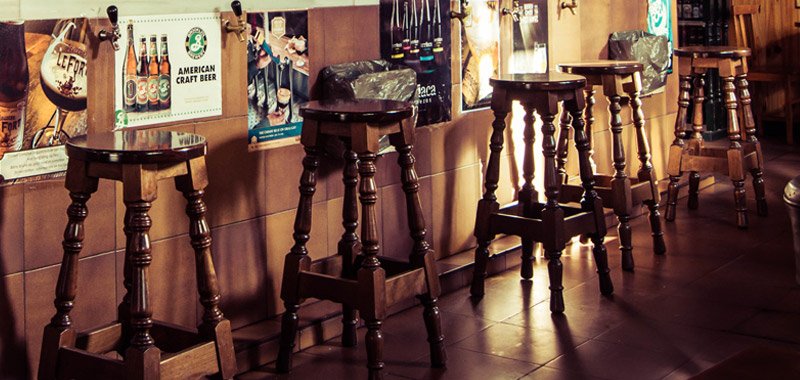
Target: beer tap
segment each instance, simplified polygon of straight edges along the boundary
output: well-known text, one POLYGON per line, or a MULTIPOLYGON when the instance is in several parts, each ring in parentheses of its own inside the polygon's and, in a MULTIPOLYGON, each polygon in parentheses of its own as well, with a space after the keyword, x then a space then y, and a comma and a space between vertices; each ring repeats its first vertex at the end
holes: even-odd
POLYGON ((118 7, 112 5, 107 8, 108 17, 112 25, 111 31, 105 29, 101 30, 98 34, 98 39, 101 41, 110 41, 115 51, 119 50, 119 46, 118 41, 121 37, 121 35, 118 23, 118 7))
POLYGON ((231 3, 231 7, 236 18, 236 23, 234 24, 229 20, 225 20, 223 24, 227 32, 233 32, 237 33, 240 42, 244 42, 246 38, 245 34, 246 30, 245 20, 244 19, 240 1, 239 0, 235 0, 231 3))
POLYGON ((460 0, 460 12, 458 12, 451 10, 450 15, 450 19, 457 19, 463 23, 466 18, 470 17, 471 13, 471 6, 468 0, 460 0))
POLYGON ((578 7, 577 0, 572 0, 570 4, 566 1, 562 1, 560 5, 561 9, 569 9, 572 14, 574 15, 576 14, 575 9, 579 8, 578 7))
POLYGON ((512 16, 513 21, 518 23, 520 19, 519 16, 522 12, 522 8, 520 4, 519 0, 513 0, 512 7, 513 8, 502 8, 501 12, 503 16, 504 15, 508 15, 512 16))

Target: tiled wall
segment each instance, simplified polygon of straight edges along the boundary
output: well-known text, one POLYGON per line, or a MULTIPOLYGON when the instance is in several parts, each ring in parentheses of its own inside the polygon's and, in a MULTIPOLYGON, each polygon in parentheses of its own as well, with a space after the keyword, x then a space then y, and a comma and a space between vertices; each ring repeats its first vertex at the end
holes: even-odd
MULTIPOLYGON (((291 245, 302 149, 297 145, 264 152, 247 153, 246 110, 244 96, 244 47, 230 35, 226 41, 223 118, 170 127, 207 136, 209 143, 208 167, 211 184, 207 192, 215 262, 223 293, 223 308, 236 329, 283 311, 278 296, 283 258, 291 245)), ((49 321, 61 254, 60 244, 68 199, 62 180, 0 188, 0 378, 23 378, 35 375, 43 326, 49 321)), ((429 240, 440 256, 471 248, 476 202, 480 197, 491 115, 486 111, 455 115, 453 122, 418 129, 415 151, 429 240)), ((79 330, 111 322, 122 294, 121 275, 124 240, 121 230, 123 209, 120 186, 105 181, 89 203, 85 249, 81 258, 79 289, 73 314, 79 330)), ((163 182, 151 213, 155 224, 151 232, 154 259, 151 272, 155 317, 187 326, 195 326, 198 320, 192 251, 187 238, 187 218, 183 215, 184 201, 171 184, 163 182)), ((578 16, 560 12, 551 4, 551 64, 604 56, 605 37, 609 31, 643 27, 646 1, 594 0, 581 2, 578 16), (612 10, 629 9, 624 20, 612 10)), ((310 48, 320 66, 378 56, 377 6, 312 9, 310 48)), ((314 200, 311 254, 316 258, 332 254, 342 230, 340 222, 342 199, 341 181, 336 160, 325 160, 314 200)), ((386 255, 402 257, 409 251, 402 193, 395 153, 379 158, 379 224, 384 233, 382 246, 386 255)), ((661 177, 675 113, 674 101, 676 82, 672 77, 666 93, 645 100, 656 166, 661 177)), ((144 13, 157 4, 162 11, 206 11, 226 5, 227 1, 197 0, 187 10, 176 2, 128 1, 124 7, 144 13)), ((610 141, 604 100, 599 99, 595 137, 598 167, 610 167, 610 141)), ((52 17, 73 7, 50 1, 46 7, 36 0, 9 2, 26 17, 52 17)), ((502 167, 503 175, 514 174, 516 164, 510 154, 505 155, 502 167)), ((109 115, 97 111, 92 130, 104 130, 109 115)), ((361 4, 356 1, 331 1, 303 2, 303 6, 361 4)), ((513 200, 514 188, 505 182, 498 193, 503 201, 513 200)), ((93 67, 98 78, 111 67, 100 59, 93 67)), ((104 5, 95 1, 80 1, 84 9, 104 5)), ((269 3, 295 7, 301 5, 289 0, 269 3)), ((628 128, 624 139, 633 146, 633 135, 628 128)), ((245 7, 258 8, 256 1, 244 1, 245 7)), ((628 157, 635 163, 635 153, 629 150, 628 157)), ((97 87, 98 95, 108 90, 97 87)))

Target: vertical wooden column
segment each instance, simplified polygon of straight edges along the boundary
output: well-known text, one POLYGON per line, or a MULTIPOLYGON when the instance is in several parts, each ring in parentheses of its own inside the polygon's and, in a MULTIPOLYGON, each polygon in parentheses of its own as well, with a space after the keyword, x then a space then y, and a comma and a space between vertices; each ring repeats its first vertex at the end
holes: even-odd
POLYGON ((484 280, 486 276, 486 268, 489 254, 488 247, 494 236, 490 229, 488 221, 491 214, 495 213, 500 209, 495 192, 498 187, 501 155, 504 142, 504 131, 506 127, 506 118, 510 111, 510 100, 504 90, 495 88, 492 97, 492 109, 495 117, 492 125, 493 131, 489 144, 490 156, 487 166, 484 185, 485 189, 482 199, 478 202, 475 232, 475 236, 477 240, 477 247, 475 253, 475 265, 470 292, 473 297, 482 297, 484 293, 484 280))
MULTIPOLYGON (((343 174, 344 194, 342 215, 344 232, 338 244, 338 254, 343 257, 342 277, 349 279, 356 279, 355 259, 359 249, 359 239, 356 231, 358 227, 358 211, 357 196, 358 174, 358 156, 352 149, 351 138, 342 138, 346 148, 343 156, 345 163, 343 174)), ((343 325, 342 344, 346 347, 355 347, 357 343, 357 336, 356 329, 358 321, 358 314, 353 306, 344 304, 342 321, 343 325)))
POLYGON ((310 237, 312 217, 313 196, 316 190, 316 175, 320 162, 318 150, 319 139, 318 132, 318 125, 314 122, 304 122, 301 141, 305 148, 306 155, 303 161, 303 172, 300 179, 300 197, 294 225, 294 232, 293 236, 295 243, 285 258, 281 294, 286 310, 282 316, 279 352, 276 364, 278 372, 290 372, 292 365, 292 354, 294 349, 298 326, 299 318, 297 313, 302 300, 299 295, 299 276, 301 271, 309 269, 311 263, 306 245, 310 237))
MULTIPOLYGON (((529 102, 523 104, 525 110, 524 123, 524 138, 525 148, 523 162, 523 173, 524 183, 519 193, 519 201, 522 205, 523 209, 523 216, 528 217, 533 217, 535 204, 538 200, 538 195, 534 187, 533 181, 535 176, 534 147, 535 142, 534 123, 535 118, 534 115, 535 108, 533 103, 529 102)), ((524 279, 528 280, 533 277, 533 260, 534 242, 532 238, 528 237, 522 237, 522 260, 521 275, 524 279)))

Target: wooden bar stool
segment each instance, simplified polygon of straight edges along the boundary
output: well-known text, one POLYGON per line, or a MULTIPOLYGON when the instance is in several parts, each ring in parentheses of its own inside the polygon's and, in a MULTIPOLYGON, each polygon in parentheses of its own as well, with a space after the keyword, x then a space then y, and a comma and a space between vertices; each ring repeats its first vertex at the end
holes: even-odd
MULTIPOLYGON (((645 130, 645 118, 640 97, 642 85, 641 73, 643 68, 642 64, 636 61, 593 61, 578 63, 560 64, 559 68, 564 72, 583 76, 587 78, 587 85, 586 89, 587 105, 584 115, 587 133, 591 145, 595 86, 601 86, 605 96, 609 99, 610 123, 612 135, 612 154, 615 171, 613 175, 596 174, 595 181, 599 184, 594 188, 602 199, 604 207, 613 209, 619 220, 618 229, 623 270, 633 271, 634 265, 630 217, 635 206, 647 205, 649 209, 654 253, 665 254, 666 248, 660 222, 659 202, 660 196, 651 160, 650 143, 645 130), (621 115, 623 101, 627 101, 632 110, 633 124, 636 130, 638 153, 640 164, 636 178, 629 178, 625 171, 627 164, 622 134, 623 130, 623 121, 621 115)), ((558 167, 560 178, 563 184, 560 199, 564 202, 575 202, 580 200, 583 190, 582 186, 570 184, 565 168, 568 154, 568 145, 571 126, 571 117, 565 111, 562 115, 558 151, 558 167)))
POLYGON ((749 48, 722 46, 695 46, 675 49, 675 55, 678 59, 680 77, 679 108, 675 128, 675 139, 669 150, 668 173, 670 180, 665 217, 667 221, 675 221, 679 181, 684 172, 690 172, 688 208, 697 210, 700 172, 716 172, 729 175, 734 185, 734 196, 738 227, 747 229, 748 223, 746 196, 744 185, 747 171, 752 174, 758 215, 764 216, 768 214, 763 173, 764 160, 756 133, 747 78, 747 58, 752 54, 749 48), (703 113, 704 91, 704 75, 707 69, 718 69, 723 82, 724 101, 727 111, 728 135, 730 143, 728 148, 706 146, 702 138, 704 127, 703 113), (690 101, 693 102, 694 112, 691 130, 687 130, 684 125, 690 101), (686 132, 691 136, 684 140, 686 132))
POLYGON ((158 131, 126 131, 90 135, 72 139, 66 145, 69 162, 65 181, 72 201, 67 211, 69 219, 64 235, 64 254, 54 301, 57 311, 49 325, 45 327, 39 371, 39 379, 184 379, 212 375, 231 380, 237 371, 230 324, 219 309, 220 295, 211 254, 211 236, 205 215, 204 190, 208 183, 205 164, 206 140, 195 134, 158 131), (126 208, 125 222, 126 246, 124 272, 125 295, 118 309, 118 321, 112 325, 78 336, 73 328, 70 314, 77 291, 78 259, 84 240, 83 224, 88 214, 86 203, 96 190, 100 178, 122 181, 126 208), (196 255, 197 286, 204 313, 197 332, 152 320, 148 278, 149 266, 152 260, 149 233, 152 222, 148 212, 157 195, 157 181, 173 177, 176 187, 188 201, 186 212, 190 221, 190 239, 196 255))
POLYGON ((475 254, 475 267, 471 289, 473 297, 483 297, 489 247, 496 234, 510 234, 522 237, 522 277, 529 280, 533 274, 533 242, 542 242, 547 259, 551 293, 550 310, 556 314, 564 311, 562 276, 563 268, 560 258, 568 240, 575 236, 587 234, 594 244, 593 251, 598 270, 601 291, 605 296, 613 293, 604 240, 606 229, 601 200, 594 189, 595 181, 589 153, 589 143, 581 115, 585 107, 584 89, 587 79, 576 75, 557 73, 543 74, 513 74, 491 79, 493 90, 491 106, 495 116, 490 146, 491 152, 485 179, 485 192, 478 204, 475 232, 478 244, 475 254), (519 193, 519 202, 501 209, 495 194, 498 187, 501 154, 503 149, 505 121, 514 100, 519 100, 526 110, 524 135, 525 149, 523 164, 524 185, 519 193), (564 112, 570 112, 575 133, 575 143, 579 153, 580 173, 584 191, 580 208, 566 207, 558 203, 561 184, 558 178, 556 159, 555 119, 558 113, 559 103, 563 103, 564 112), (542 117, 545 192, 546 204, 538 203, 538 195, 533 185, 534 173, 534 110, 542 117))
POLYGON ((300 112, 304 119, 301 141, 306 151, 300 183, 300 199, 295 223, 294 246, 286 256, 281 293, 286 309, 283 317, 277 368, 281 372, 290 372, 298 325, 298 309, 303 299, 312 297, 344 304, 343 345, 356 346, 356 309, 367 324, 366 340, 370 380, 383 378, 383 338, 381 326, 390 304, 418 295, 424 306, 423 315, 427 330, 432 366, 445 367, 446 357, 437 301, 441 291, 433 253, 425 239, 426 229, 418 193, 419 186, 412 151, 415 127, 409 118, 413 115, 413 105, 406 102, 382 100, 357 100, 353 101, 312 101, 302 106, 300 112), (340 138, 345 144, 343 227, 345 231, 338 245, 338 255, 312 263, 306 247, 311 229, 313 196, 316 184, 316 172, 320 162, 320 152, 326 138, 340 138), (405 193, 409 227, 414 246, 407 263, 378 257, 380 249, 375 205, 377 201, 376 170, 375 162, 379 148, 379 138, 387 134, 399 153, 402 185, 405 193), (361 242, 356 233, 358 223, 357 184, 362 212, 361 242))

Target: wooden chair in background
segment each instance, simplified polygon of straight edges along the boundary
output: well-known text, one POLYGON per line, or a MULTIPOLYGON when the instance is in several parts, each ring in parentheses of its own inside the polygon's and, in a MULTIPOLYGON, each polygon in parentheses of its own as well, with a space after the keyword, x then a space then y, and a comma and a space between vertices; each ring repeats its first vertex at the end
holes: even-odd
MULTIPOLYGON (((752 82, 782 83, 784 87, 783 116, 785 123, 787 143, 793 144, 794 106, 800 103, 800 98, 794 92, 795 85, 800 81, 800 75, 790 70, 784 59, 784 64, 776 66, 753 66, 751 61, 748 70, 748 80, 752 82)), ((759 38, 754 27, 753 20, 754 15, 761 12, 761 4, 738 4, 732 6, 732 13, 734 21, 735 42, 737 46, 755 49, 759 38)), ((767 116, 765 110, 766 106, 755 106, 757 116, 758 132, 763 135, 763 121, 767 116)))

